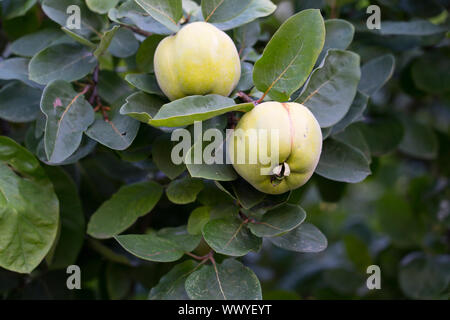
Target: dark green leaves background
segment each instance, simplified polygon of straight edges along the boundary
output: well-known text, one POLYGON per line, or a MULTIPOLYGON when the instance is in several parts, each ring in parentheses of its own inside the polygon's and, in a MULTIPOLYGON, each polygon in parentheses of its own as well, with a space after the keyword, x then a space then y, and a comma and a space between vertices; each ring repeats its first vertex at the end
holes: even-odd
MULTIPOLYGON (((343 299, 449 299, 449 220, 448 189, 450 80, 448 40, 449 20, 445 0, 374 1, 382 10, 382 30, 366 29, 368 0, 325 1, 201 0, 4 0, 0 2, 2 25, 0 38, 0 298, 117 299, 282 299, 286 298, 343 299), (277 197, 257 192, 228 165, 173 164, 170 159, 171 132, 182 126, 193 132, 194 121, 203 121, 203 129, 216 128, 223 131, 255 105, 248 100, 304 103, 319 120, 324 139, 320 162, 312 179, 300 189, 277 197), (236 90, 228 97, 213 95, 187 97, 170 103, 160 90, 154 74, 153 55, 160 40, 176 32, 187 22, 208 21, 231 36, 241 56, 242 76, 236 90), (65 288, 66 266, 77 264, 83 270, 82 291, 70 292, 65 288), (381 266, 383 290, 367 291, 365 284, 367 267, 372 264, 381 266), (67 6, 78 5, 81 11, 81 30, 66 29, 67 6)), ((192 148, 183 161, 192 157, 192 148)))

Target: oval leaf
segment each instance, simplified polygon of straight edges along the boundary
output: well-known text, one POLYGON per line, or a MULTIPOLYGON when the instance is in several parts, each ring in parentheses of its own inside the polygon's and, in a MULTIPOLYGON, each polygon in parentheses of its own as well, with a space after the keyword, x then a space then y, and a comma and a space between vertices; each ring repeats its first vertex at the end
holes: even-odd
POLYGON ((306 217, 306 213, 300 206, 291 204, 286 204, 275 209, 269 211, 264 214, 261 220, 253 222, 249 224, 249 228, 252 232, 254 234, 259 237, 272 237, 281 235, 281 234, 292 230, 300 225, 304 221, 306 217))
POLYGON ((179 127, 192 124, 196 121, 201 121, 206 120, 231 111, 250 111, 253 107, 253 103, 245 103, 236 105, 233 99, 213 94, 214 95, 198 96, 189 96, 164 105, 150 122, 150 124, 158 127, 162 126, 169 127, 179 127))
POLYGON ((59 44, 47 48, 41 51, 31 59, 29 66, 29 75, 30 79, 40 84, 47 84, 55 80, 64 80, 69 82, 81 79, 91 72, 97 63, 97 61, 93 54, 84 47, 77 44, 59 44))
POLYGON ((281 102, 289 100, 290 96, 304 84, 312 70, 324 45, 325 33, 324 21, 319 10, 313 9, 305 10, 289 18, 279 29, 274 35, 264 50, 262 57, 257 61, 254 67, 253 78, 256 87, 259 91, 264 92, 274 99, 281 102))
POLYGON ((270 238, 268 239, 276 246, 288 250, 297 252, 306 253, 314 253, 324 251, 327 247, 327 239, 318 228, 313 225, 308 223, 304 223, 295 229, 281 236, 270 238))
POLYGON ((55 163, 61 162, 65 160, 76 151, 81 142, 83 132, 94 122, 94 112, 91 105, 84 99, 83 95, 85 92, 78 93, 74 91, 70 83, 58 80, 51 83, 45 88, 41 102, 41 110, 46 116, 46 126, 44 139, 45 145, 45 151, 48 161, 55 163))
POLYGON ((228 259, 215 267, 207 264, 197 271, 193 273, 186 279, 185 288, 190 299, 197 300, 261 300, 262 296, 261 287, 258 279, 251 269, 246 267, 241 263, 233 259, 228 259))
POLYGON ((340 121, 348 111, 356 94, 361 74, 359 66, 360 60, 358 55, 349 51, 333 50, 329 50, 322 65, 313 72, 301 95, 296 101, 304 105, 310 109, 318 121, 321 127, 325 128, 333 125, 340 121))
POLYGON ((32 154, 9 138, 1 135, 0 140, 0 217, 0 266, 11 271, 22 273, 29 273, 37 267, 50 250, 56 238, 59 222, 59 210, 58 199, 54 191, 53 187, 44 170, 32 154))
POLYGON ((257 237, 250 232, 247 227, 245 222, 237 218, 231 217, 230 218, 210 220, 204 227, 202 231, 204 239, 215 252, 231 256, 243 256, 247 254, 251 251, 255 252, 259 250, 262 244, 262 239, 257 237))
POLYGON ((103 203, 100 207, 92 216, 88 225, 87 233, 96 238, 103 239, 110 238, 124 231, 128 228, 140 217, 150 212, 155 206, 161 197, 163 190, 159 184, 151 181, 124 186, 107 201, 103 203))

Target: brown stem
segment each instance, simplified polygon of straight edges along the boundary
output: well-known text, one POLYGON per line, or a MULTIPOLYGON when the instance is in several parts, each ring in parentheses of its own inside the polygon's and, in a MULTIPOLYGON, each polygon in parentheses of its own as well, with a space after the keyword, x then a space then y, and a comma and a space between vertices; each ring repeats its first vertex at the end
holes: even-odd
POLYGON ((146 37, 153 35, 151 32, 148 32, 139 28, 138 27, 129 25, 121 24, 121 26, 129 29, 136 33, 146 37))
POLYGON ((189 252, 185 252, 185 254, 197 260, 202 261, 210 260, 213 256, 214 252, 212 251, 209 252, 209 253, 203 256, 199 256, 191 253, 189 252))
POLYGON ((238 93, 237 91, 237 96, 242 100, 246 102, 253 103, 255 103, 255 100, 250 97, 250 96, 245 93, 241 91, 239 91, 238 93))

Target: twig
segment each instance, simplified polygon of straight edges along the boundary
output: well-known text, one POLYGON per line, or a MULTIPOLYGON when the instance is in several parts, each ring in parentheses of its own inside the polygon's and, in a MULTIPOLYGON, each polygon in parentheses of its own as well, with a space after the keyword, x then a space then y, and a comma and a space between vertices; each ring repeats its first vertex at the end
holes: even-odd
POLYGON ((255 100, 245 93, 241 91, 238 91, 236 95, 242 100, 246 102, 253 103, 255 103, 255 100))
POLYGON ((121 26, 129 29, 136 33, 146 37, 153 35, 153 33, 149 32, 146 31, 139 28, 138 27, 124 24, 121 24, 121 26))

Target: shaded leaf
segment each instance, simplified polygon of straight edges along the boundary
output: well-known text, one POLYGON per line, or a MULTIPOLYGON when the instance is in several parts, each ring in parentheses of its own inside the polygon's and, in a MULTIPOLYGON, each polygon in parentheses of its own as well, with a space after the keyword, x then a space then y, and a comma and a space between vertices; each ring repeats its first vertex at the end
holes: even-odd
POLYGON ((327 53, 329 49, 339 49, 343 50, 347 49, 353 40, 355 29, 353 25, 346 20, 338 19, 330 19, 325 21, 325 30, 326 28, 325 42, 321 53, 317 61, 320 63, 323 59, 327 53))
POLYGON ((349 109, 356 94, 359 81, 361 74, 359 67, 360 60, 358 55, 349 51, 333 50, 329 50, 322 65, 313 72, 302 93, 296 101, 304 105, 310 109, 318 121, 321 127, 329 127, 337 123, 345 116, 349 109))
POLYGON ((172 180, 178 177, 182 173, 186 170, 186 165, 182 164, 177 165, 172 162, 171 155, 172 149, 175 144, 171 139, 171 134, 163 134, 155 139, 152 145, 152 158, 158 168, 168 177, 172 180))
POLYGON ((41 51, 31 59, 29 66, 29 75, 30 79, 40 84, 47 84, 55 80, 64 80, 69 82, 81 79, 91 72, 97 63, 96 59, 91 52, 86 50, 83 46, 71 44, 59 44, 47 48, 41 51))
POLYGON ((248 226, 252 233, 259 237, 272 237, 281 235, 281 234, 292 230, 300 225, 304 221, 306 217, 306 213, 300 206, 291 204, 286 204, 281 206, 267 212, 263 215, 262 219, 251 223, 248 226))
POLYGON ((177 265, 170 270, 167 274, 162 277, 157 285, 151 289, 149 296, 149 300, 188 300, 189 298, 186 292, 185 287, 185 282, 187 278, 191 273, 195 271, 198 265, 199 264, 192 260, 188 260, 184 262, 177 265))
POLYGON ((195 235, 201 235, 203 226, 209 221, 210 217, 210 208, 207 206, 201 206, 203 207, 199 207, 192 211, 189 217, 188 222, 187 229, 190 234, 195 235))
POLYGON ((114 56, 121 58, 126 58, 131 56, 136 53, 139 47, 139 43, 135 36, 133 31, 122 27, 117 30, 114 34, 111 42, 107 50, 114 56))
POLYGON ((150 95, 143 92, 137 92, 126 98, 126 102, 120 109, 120 114, 129 116, 135 119, 145 123, 149 124, 153 118, 158 112, 161 107, 164 103, 162 99, 156 96, 150 95))
POLYGON ((190 203, 195 201, 198 194, 204 187, 202 180, 197 179, 193 179, 189 177, 185 177, 180 179, 172 181, 166 190, 166 195, 170 201, 176 204, 185 204, 190 203))
POLYGON ((308 223, 304 223, 295 229, 281 236, 276 237, 268 238, 275 246, 288 250, 292 251, 305 253, 306 252, 321 252, 327 248, 327 239, 318 228, 313 225, 308 223))
POLYGON ((163 190, 161 186, 153 181, 148 182, 138 183, 124 186, 107 201, 103 203, 100 207, 92 216, 88 225, 88 234, 96 238, 103 239, 110 238, 124 231, 128 228, 140 217, 150 212, 155 206, 161 197, 163 190))
POLYGON ((125 79, 128 83, 140 90, 144 91, 146 93, 151 94, 155 94, 164 97, 164 95, 159 87, 155 76, 151 74, 133 74, 131 73, 126 75, 125 79))
POLYGON ((185 287, 187 293, 190 299, 197 300, 262 300, 261 286, 258 279, 252 271, 239 262, 233 259, 228 259, 217 265, 216 269, 212 266, 206 265, 197 271, 189 275, 186 280, 185 287))
POLYGON ((140 124, 138 121, 130 117, 120 114, 121 103, 117 103, 111 106, 111 111, 107 111, 108 117, 106 120, 103 115, 99 113, 96 114, 96 118, 93 124, 85 132, 87 136, 112 149, 117 150, 124 150, 128 148, 134 140, 138 132, 140 124))
POLYGON ((85 233, 85 221, 82 206, 75 183, 65 171, 60 168, 54 167, 45 167, 45 170, 53 185, 60 204, 60 216, 61 224, 60 235, 52 256, 51 262, 49 268, 52 269, 60 269, 75 264, 79 253, 83 245, 85 233))
POLYGON ((389 54, 371 60, 362 66, 361 71, 361 81, 358 88, 361 92, 367 94, 365 95, 371 96, 384 86, 388 80, 392 77, 395 69, 395 59, 393 55, 389 54))
POLYGON ((65 160, 76 151, 81 142, 83 132, 94 122, 94 112, 91 105, 83 98, 84 92, 78 93, 74 91, 70 83, 58 80, 52 82, 45 88, 41 102, 41 110, 46 116, 46 126, 44 139, 45 145, 45 151, 48 161, 55 163, 61 162, 65 160))
POLYGON ((251 233, 248 229, 245 222, 235 217, 231 217, 223 219, 215 219, 210 221, 204 226, 202 231, 204 239, 213 250, 218 253, 231 256, 243 256, 247 254, 251 251, 257 252, 260 248, 262 244, 262 240, 251 233))
POLYGON ((156 20, 172 31, 177 32, 179 29, 178 22, 182 17, 183 13, 182 8, 182 0, 134 0, 139 5, 150 15, 156 20))
POLYGON ((437 156, 438 152, 438 142, 437 137, 433 130, 429 127, 419 123, 413 119, 407 118, 401 118, 404 129, 404 133, 403 138, 399 146, 399 148, 402 152, 406 154, 420 159, 424 159, 428 160, 433 159, 437 156))
POLYGON ((29 122, 35 120, 41 113, 39 105, 42 92, 41 90, 29 87, 22 83, 18 82, 13 82, 4 86, 0 91, 0 118, 11 122, 15 122, 19 123, 24 122, 29 122))
POLYGON ((331 180, 352 183, 357 183, 362 181, 371 173, 370 169, 369 162, 363 152, 353 147, 333 139, 328 139, 324 142, 320 160, 315 172, 321 176, 331 180))
POLYGON ((258 18, 267 16, 271 14, 275 11, 276 7, 270 0, 230 0, 226 1, 220 0, 202 0, 201 4, 202 12, 205 21, 213 24, 220 29, 227 30, 246 24, 258 18))

